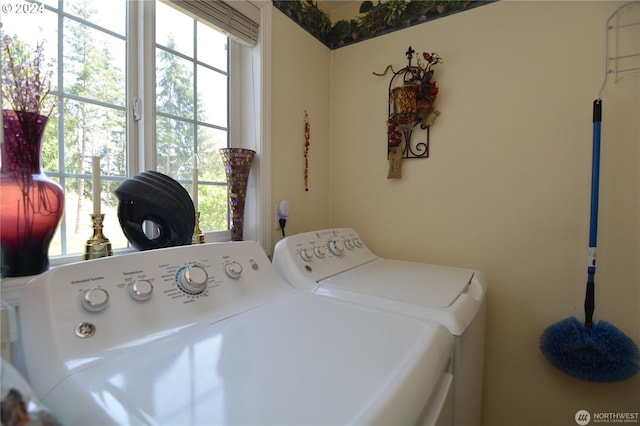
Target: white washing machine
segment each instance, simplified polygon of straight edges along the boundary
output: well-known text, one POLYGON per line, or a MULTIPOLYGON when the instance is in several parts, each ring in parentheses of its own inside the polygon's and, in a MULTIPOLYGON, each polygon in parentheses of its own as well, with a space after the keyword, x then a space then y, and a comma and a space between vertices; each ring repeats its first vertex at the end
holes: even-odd
POLYGON ((53 269, 30 282, 23 290, 19 308, 21 339, 26 375, 36 396, 64 425, 103 425, 326 424, 451 424, 451 374, 447 371, 454 339, 438 322, 426 322, 340 301, 323 298, 292 288, 278 275, 261 247, 255 241, 196 245, 154 250, 78 263, 53 269))
POLYGON ((474 270, 421 263, 379 258, 369 250, 355 230, 350 228, 339 228, 315 231, 290 236, 279 241, 275 247, 273 262, 276 269, 292 286, 310 291, 316 294, 365 306, 375 307, 387 312, 401 313, 412 317, 438 321, 446 327, 455 338, 453 361, 454 389, 454 426, 475 426, 481 423, 486 312, 485 305, 486 283, 481 273, 474 270))

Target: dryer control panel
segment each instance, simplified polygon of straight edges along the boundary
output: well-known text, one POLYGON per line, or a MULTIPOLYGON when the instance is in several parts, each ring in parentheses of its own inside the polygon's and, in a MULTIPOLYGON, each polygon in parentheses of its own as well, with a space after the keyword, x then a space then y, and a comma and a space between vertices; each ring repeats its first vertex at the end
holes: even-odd
POLYGON ((336 228, 303 233, 290 236, 278 242, 275 247, 273 260, 274 268, 294 286, 304 285, 309 286, 322 280, 378 259, 367 247, 354 229, 350 228, 336 228))

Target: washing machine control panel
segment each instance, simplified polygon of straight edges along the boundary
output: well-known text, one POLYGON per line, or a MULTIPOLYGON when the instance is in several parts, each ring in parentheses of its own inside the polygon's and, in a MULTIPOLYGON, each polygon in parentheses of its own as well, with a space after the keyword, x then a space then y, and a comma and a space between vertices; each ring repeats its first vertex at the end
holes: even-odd
POLYGON ((153 250, 86 261, 54 268, 30 282, 23 290, 19 313, 23 328, 31 331, 24 339, 25 351, 38 352, 42 347, 53 348, 46 356, 56 359, 60 365, 68 364, 71 359, 90 360, 97 354, 104 356, 117 353, 119 349, 147 343, 182 329, 201 324, 209 324, 256 307, 295 291, 276 272, 261 246, 254 242, 232 242, 194 245, 153 250))
POLYGON ((293 235, 279 241, 275 247, 273 262, 275 268, 294 286, 313 285, 323 279, 349 270, 355 267, 369 262, 377 258, 366 246, 356 231, 350 228, 338 228, 310 232, 293 235))

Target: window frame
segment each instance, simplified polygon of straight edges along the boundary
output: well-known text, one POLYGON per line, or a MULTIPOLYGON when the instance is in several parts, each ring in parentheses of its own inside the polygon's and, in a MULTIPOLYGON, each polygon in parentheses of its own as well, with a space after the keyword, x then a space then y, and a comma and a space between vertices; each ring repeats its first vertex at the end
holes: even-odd
MULTIPOLYGON (((136 34, 136 43, 129 43, 129 50, 127 54, 129 63, 135 65, 127 67, 136 78, 128 78, 129 86, 127 90, 131 105, 128 115, 128 134, 129 176, 134 176, 145 170, 157 170, 156 151, 156 76, 155 1, 129 1, 129 7, 128 30, 130 34, 136 34), (140 115, 140 119, 136 119, 136 115, 140 115), (145 46, 150 46, 145 50, 145 46)), ((239 46, 229 37, 229 58, 228 71, 230 80, 240 65, 234 52, 239 46)), ((231 235, 230 230, 205 231, 205 241, 210 242, 228 241, 231 235)), ((229 146, 233 146, 233 124, 236 120, 232 116, 233 112, 231 107, 228 111, 229 117, 229 146)), ((228 99, 238 98, 239 94, 229 85, 228 99)), ((229 107, 234 103, 228 101, 229 107)))
MULTIPOLYGON (((229 38, 229 99, 236 99, 240 102, 230 102, 229 115, 229 146, 253 149, 257 153, 249 180, 245 216, 244 239, 258 241, 269 256, 272 252, 271 241, 271 205, 270 128, 271 115, 264 101, 270 98, 270 78, 271 2, 267 0, 255 0, 251 3, 260 9, 261 13, 258 42, 255 47, 249 47, 229 38), (240 84, 243 80, 250 81, 250 85, 240 84)), ((155 135, 156 127, 155 101, 156 85, 155 62, 155 1, 129 0, 127 14, 127 66, 126 76, 127 112, 127 176, 134 176, 142 171, 157 168, 155 135)), ((231 232, 227 230, 205 231, 205 243, 230 241, 231 232)), ((50 257, 50 264, 54 266, 81 260, 82 252, 50 257)), ((114 250, 114 256, 137 251, 132 247, 114 250)))

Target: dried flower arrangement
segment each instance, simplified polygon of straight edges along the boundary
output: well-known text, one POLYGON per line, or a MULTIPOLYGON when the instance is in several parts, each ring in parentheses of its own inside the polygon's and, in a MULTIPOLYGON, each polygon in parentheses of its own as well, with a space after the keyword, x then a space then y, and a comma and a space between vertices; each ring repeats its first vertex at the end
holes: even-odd
POLYGON ((64 194, 62 188, 42 172, 40 155, 42 138, 50 115, 55 105, 55 97, 49 96, 52 68, 46 69, 43 43, 38 43, 33 55, 29 55, 29 47, 6 36, 1 39, 0 57, 2 76, 2 103, 8 108, 3 110, 3 142, 0 147, 2 155, 2 166, 0 170, 0 190, 2 194, 3 207, 0 213, 0 234, 1 254, 0 275, 5 276, 21 276, 38 274, 49 267, 48 248, 64 210, 64 194))
POLYGON ((387 127, 388 145, 387 149, 390 166, 388 178, 399 178, 401 174, 401 158, 427 158, 429 151, 428 128, 433 124, 440 113, 434 107, 434 103, 439 93, 439 89, 434 78, 434 66, 442 62, 442 58, 436 53, 423 52, 421 57, 417 57, 416 64, 412 64, 416 51, 410 46, 405 54, 408 61, 408 65, 396 72, 391 64, 382 73, 372 72, 377 76, 385 76, 390 70, 393 75, 389 84, 389 114, 386 121, 387 127), (427 131, 427 141, 412 144, 411 140, 414 127, 427 131))
POLYGON ((55 100, 49 96, 51 81, 53 73, 53 67, 51 63, 45 63, 44 48, 44 42, 38 42, 33 57, 27 53, 28 46, 14 41, 10 36, 6 35, 2 38, 1 47, 2 93, 3 103, 15 111, 21 111, 30 112, 48 117, 51 113, 55 105, 55 100))
POLYGON ((2 75, 3 125, 7 138, 7 131, 11 131, 11 138, 18 138, 24 142, 17 144, 3 144, 3 170, 6 163, 11 163, 26 174, 22 178, 23 185, 28 185, 29 178, 26 173, 27 168, 39 168, 41 139, 49 117, 55 105, 55 97, 49 96, 53 70, 52 64, 45 61, 44 50, 44 42, 38 42, 35 51, 31 54, 27 45, 6 35, 1 40, 0 59, 2 75))

